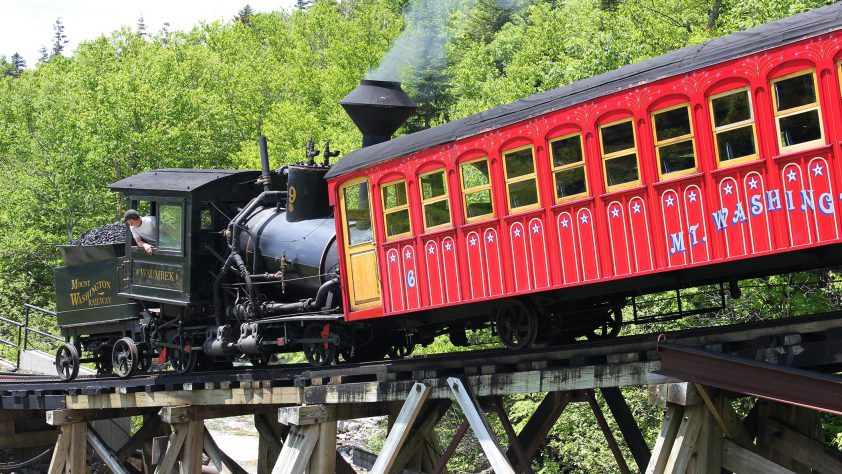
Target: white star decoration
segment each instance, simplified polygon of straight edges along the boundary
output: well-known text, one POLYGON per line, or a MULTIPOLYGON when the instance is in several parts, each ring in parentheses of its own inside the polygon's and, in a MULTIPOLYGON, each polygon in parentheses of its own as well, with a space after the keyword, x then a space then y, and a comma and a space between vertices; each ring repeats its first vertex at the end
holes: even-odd
POLYGON ((435 253, 435 248, 432 244, 428 246, 428 253, 431 254, 431 255, 435 253))
POLYGON ((689 202, 696 202, 697 198, 697 194, 695 191, 691 191, 688 196, 689 200, 689 202))
POLYGON ((731 195, 733 191, 733 186, 729 183, 722 187, 725 194, 726 195, 731 195))
POLYGON ((797 174, 794 169, 790 169, 790 170, 787 174, 787 180, 788 182, 792 182, 796 180, 797 176, 797 174))
POLYGON ((538 234, 540 231, 540 226, 536 223, 535 223, 532 228, 532 230, 534 234, 538 234))
POLYGON ((756 178, 752 177, 752 178, 749 182, 750 189, 756 189, 758 185, 758 182, 756 178))
POLYGON ((611 214, 613 218, 618 218, 619 216, 619 207, 616 207, 616 206, 611 209, 611 214))
POLYGON ((674 198, 670 194, 665 200, 665 204, 666 202, 667 207, 672 207, 674 204, 674 198))
POLYGON ((641 211, 641 207, 639 202, 635 202, 635 203, 632 207, 634 213, 640 213, 641 211))
POLYGON ((471 237, 470 241, 470 245, 472 246, 476 246, 477 241, 475 237, 471 237))
POLYGON ((392 253, 391 255, 390 253, 390 261, 392 262, 396 262, 396 254, 392 253))
POLYGON ((412 255, 409 249, 407 249, 404 255, 406 259, 410 259, 412 255))
POLYGON ((823 168, 820 163, 816 163, 815 167, 813 169, 814 175, 817 176, 821 176, 823 173, 823 168))
POLYGON ((563 228, 568 228, 569 221, 566 217, 562 219, 561 223, 563 228))
POLYGON ((489 243, 493 243, 494 241, 494 235, 492 234, 488 234, 487 237, 486 237, 489 243))
POLYGON ((521 235, 521 230, 518 226, 518 228, 515 228, 513 232, 514 236, 519 238, 521 235))
POLYGON ((588 215, 583 213, 580 219, 580 220, 582 224, 587 224, 588 222, 588 215))
POLYGON ((449 252, 451 251, 452 246, 450 242, 446 242, 444 246, 445 250, 449 252))

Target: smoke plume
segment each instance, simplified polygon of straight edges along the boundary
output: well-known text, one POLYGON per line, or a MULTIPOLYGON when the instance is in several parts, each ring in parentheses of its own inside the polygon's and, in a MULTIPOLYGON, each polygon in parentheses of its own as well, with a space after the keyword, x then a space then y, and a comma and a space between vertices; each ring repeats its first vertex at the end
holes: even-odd
MULTIPOLYGON (((448 17, 457 10, 471 11, 477 0, 412 0, 404 9, 405 27, 391 48, 386 54, 378 67, 367 74, 367 79, 394 81, 400 81, 403 69, 408 66, 418 67, 424 64, 444 64, 444 61, 436 61, 444 56, 444 45, 453 31, 448 30, 448 17)), ((499 6, 510 11, 516 8, 523 0, 495 0, 499 6)))

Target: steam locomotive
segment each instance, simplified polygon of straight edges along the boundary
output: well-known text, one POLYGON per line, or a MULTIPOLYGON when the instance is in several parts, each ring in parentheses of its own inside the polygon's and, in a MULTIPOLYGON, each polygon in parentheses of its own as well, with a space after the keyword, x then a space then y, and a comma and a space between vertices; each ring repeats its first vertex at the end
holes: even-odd
POLYGON ((707 283, 723 283, 736 293, 738 278, 842 264, 840 155, 842 144, 842 3, 690 47, 436 127, 389 139, 417 107, 395 82, 365 80, 340 102, 363 133, 363 147, 328 165, 335 153, 326 148, 320 164, 312 145, 303 163, 270 171, 265 142, 261 141, 262 171, 160 169, 129 177, 110 185, 126 197, 126 206, 158 219, 158 239, 152 256, 131 245, 64 248, 65 266, 55 269, 58 322, 68 341, 56 354, 57 372, 67 380, 75 377, 82 362, 95 362, 99 371, 125 377, 167 362, 180 373, 246 358, 255 366, 266 365, 274 354, 301 350, 312 365, 401 356, 445 333, 458 345, 467 345, 466 330, 491 326, 506 346, 516 349, 575 338, 616 336, 622 323, 622 309, 634 295, 707 283))

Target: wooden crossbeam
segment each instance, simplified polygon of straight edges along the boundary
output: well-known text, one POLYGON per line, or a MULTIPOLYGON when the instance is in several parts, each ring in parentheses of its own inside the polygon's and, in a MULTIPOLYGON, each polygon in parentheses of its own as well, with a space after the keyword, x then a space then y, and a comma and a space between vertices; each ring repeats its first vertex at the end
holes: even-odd
POLYGON ((497 414, 507 436, 509 441, 509 448, 514 451, 518 460, 518 466, 527 474, 532 474, 531 463, 531 458, 527 457, 515 431, 507 414, 503 402, 502 397, 495 397, 491 409, 497 414))
POLYGON ((143 443, 159 432, 163 425, 161 419, 156 415, 145 417, 143 426, 118 450, 116 454, 120 460, 124 461, 133 455, 135 451, 143 445, 143 443))
POLYGON ((424 384, 416 382, 413 386, 406 398, 406 401, 402 407, 374 465, 370 471, 372 474, 384 474, 390 471, 403 444, 409 434, 409 430, 419 413, 423 404, 430 392, 430 387, 424 384))
MULTIPOLYGON (((254 406, 247 405, 228 405, 196 406, 190 405, 162 407, 159 412, 162 421, 169 424, 184 423, 192 421, 239 416, 248 414, 252 414, 256 411, 254 406)), ((278 409, 279 405, 268 404, 259 408, 264 409, 273 411, 278 409)))
MULTIPOLYGON (((572 397, 571 392, 548 392, 544 398, 518 435, 518 440, 524 448, 525 455, 528 459, 532 459, 543 444, 547 436, 562 413, 571 401, 572 397)), ((511 446, 506 453, 509 463, 517 463, 517 457, 511 446)), ((520 471, 522 467, 519 463, 515 467, 516 471, 520 471)))
POLYGON ((166 453, 163 458, 158 464, 155 470, 155 474, 170 474, 173 469, 174 468, 183 445, 188 433, 186 429, 182 428, 177 430, 171 434, 166 453))
POLYGON ((842 453, 831 448, 799 432, 782 422, 773 418, 767 418, 766 424, 765 442, 773 449, 790 457, 819 472, 826 473, 842 473, 842 453))
POLYGON ((249 473, 221 450, 209 432, 205 427, 204 434, 204 449, 211 461, 214 465, 219 473, 224 474, 247 474, 249 473))
MULTIPOLYGON (((444 416, 453 402, 449 400, 428 401, 424 405, 417 419, 412 428, 408 437, 399 453, 393 466, 393 471, 402 469, 407 465, 412 458, 420 453, 422 457, 422 462, 430 453, 424 452, 430 443, 434 443, 434 428, 444 416)), ((435 453, 434 460, 437 461, 442 453, 435 453)))
POLYGON ((127 469, 123 466, 122 462, 117 455, 102 439, 92 426, 87 426, 87 441, 99 457, 102 459, 113 474, 129 474, 127 469))
POLYGON ((722 450, 722 467, 732 472, 738 472, 741 474, 795 474, 794 472, 762 456, 740 446, 728 439, 724 439, 722 450))
POLYGON ((104 420, 156 413, 156 408, 134 408, 124 409, 120 408, 118 409, 109 409, 55 410, 50 410, 46 412, 45 420, 47 424, 54 426, 59 426, 64 424, 104 420))
POLYGON ((651 452, 641 432, 637 422, 623 395, 619 387, 607 387, 600 390, 606 403, 609 408, 632 455, 640 471, 645 471, 651 456, 651 452))
MULTIPOLYGON (((594 393, 590 390, 586 390, 585 393, 589 404, 600 428, 619 467, 620 471, 624 474, 631 474, 627 464, 613 435, 601 409, 596 401, 594 393)), ((683 472, 683 470, 679 471, 673 471, 676 472, 683 472)))
POLYGON ((474 394, 462 380, 458 378, 452 377, 447 379, 455 398, 461 407, 466 417, 495 473, 500 474, 514 474, 514 470, 508 461, 484 413, 479 409, 479 405, 474 394))
POLYGON ((199 406, 232 405, 303 405, 302 390, 296 387, 274 387, 270 388, 250 387, 248 388, 210 389, 200 390, 183 390, 152 392, 121 393, 102 395, 68 395, 65 399, 66 409, 154 408, 191 405, 199 406))

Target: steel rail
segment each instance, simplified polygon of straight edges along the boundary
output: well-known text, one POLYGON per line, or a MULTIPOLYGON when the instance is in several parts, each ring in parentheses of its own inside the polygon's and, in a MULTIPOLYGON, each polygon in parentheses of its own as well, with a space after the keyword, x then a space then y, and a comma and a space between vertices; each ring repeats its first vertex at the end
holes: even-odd
POLYGON ((693 382, 735 392, 825 412, 842 416, 842 377, 771 364, 669 343, 660 343, 657 348, 661 358, 661 367, 656 373, 686 381, 693 382))

